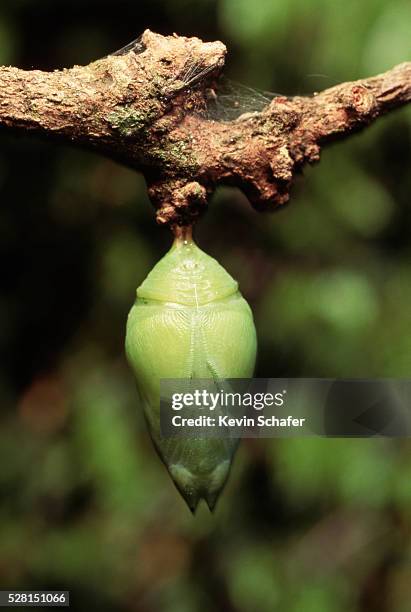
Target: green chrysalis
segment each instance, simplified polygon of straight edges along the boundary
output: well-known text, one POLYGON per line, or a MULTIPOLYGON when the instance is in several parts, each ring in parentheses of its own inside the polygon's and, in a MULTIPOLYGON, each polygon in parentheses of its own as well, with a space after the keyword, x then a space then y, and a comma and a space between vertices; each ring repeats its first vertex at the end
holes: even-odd
POLYGON ((217 380, 232 378, 247 378, 252 376, 256 358, 256 335, 251 309, 238 290, 238 284, 217 261, 199 249, 187 233, 177 237, 168 253, 157 263, 137 290, 137 297, 128 317, 126 339, 127 358, 134 372, 145 415, 154 445, 177 487, 193 512, 200 499, 204 498, 209 507, 213 508, 229 474, 231 463, 238 441, 233 439, 201 438, 162 438, 160 434, 160 378, 213 378, 217 380))

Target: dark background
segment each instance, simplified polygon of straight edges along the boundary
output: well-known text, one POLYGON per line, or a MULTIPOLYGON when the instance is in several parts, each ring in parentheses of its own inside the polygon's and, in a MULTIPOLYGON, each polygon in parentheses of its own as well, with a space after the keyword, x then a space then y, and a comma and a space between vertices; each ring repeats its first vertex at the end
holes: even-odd
MULTIPOLYGON (((123 346, 126 317, 137 286, 172 242, 167 230, 156 227, 142 177, 99 156, 56 144, 0 131, 0 247, 2 267, 0 334, 2 365, 0 376, 0 588, 68 588, 74 610, 164 612, 242 611, 333 612, 407 612, 411 605, 411 444, 406 440, 245 440, 238 453, 231 479, 212 517, 203 507, 193 519, 153 451, 140 413, 133 379, 125 361, 123 346)), ((259 341, 257 376, 411 377, 411 172, 411 109, 401 109, 366 131, 323 152, 321 165, 307 170, 294 189, 291 205, 276 215, 258 215, 236 189, 219 189, 197 231, 198 243, 236 277, 254 312, 259 341)), ((224 40, 229 49, 226 74, 248 86, 289 94, 302 94, 377 73, 411 57, 411 4, 406 0, 345 0, 343 4, 324 0, 211 0, 75 1, 3 0, 0 9, 0 64, 49 70, 88 62, 122 47, 145 29, 224 40)))

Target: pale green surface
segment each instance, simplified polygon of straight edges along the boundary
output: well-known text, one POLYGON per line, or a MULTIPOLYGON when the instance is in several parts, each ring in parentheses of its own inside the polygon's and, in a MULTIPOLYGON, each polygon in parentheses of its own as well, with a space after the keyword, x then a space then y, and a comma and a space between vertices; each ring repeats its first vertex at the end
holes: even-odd
POLYGON ((170 302, 194 307, 223 299, 232 295, 238 290, 238 284, 215 259, 203 252, 192 240, 180 243, 176 241, 166 255, 157 263, 137 290, 137 297, 164 302, 170 302))
POLYGON ((197 378, 221 380, 229 378, 247 378, 253 375, 256 355, 256 333, 250 308, 238 291, 238 285, 219 264, 191 242, 174 245, 156 265, 137 291, 137 299, 129 315, 127 324, 126 349, 128 360, 135 374, 140 397, 153 441, 172 477, 191 509, 195 509, 202 496, 212 509, 226 481, 237 444, 237 440, 206 438, 191 438, 163 439, 160 433, 159 409, 160 379, 175 378, 197 378))

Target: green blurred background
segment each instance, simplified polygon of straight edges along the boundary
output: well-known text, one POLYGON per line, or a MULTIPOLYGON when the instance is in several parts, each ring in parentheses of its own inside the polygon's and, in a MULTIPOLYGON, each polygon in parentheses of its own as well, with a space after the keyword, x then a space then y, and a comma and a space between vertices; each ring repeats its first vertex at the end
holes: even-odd
MULTIPOLYGON (((411 444, 405 440, 245 440, 237 456, 230 481, 213 516, 202 507, 193 519, 154 452, 147 435, 123 349, 125 322, 138 284, 171 244, 168 232, 155 226, 142 177, 96 155, 1 131, 0 159, 2 289, 0 303, 1 374, 0 485, 0 589, 70 589, 73 609, 106 611, 227 612, 406 612, 411 610, 411 444)), ((258 376, 411 377, 411 108, 404 108, 383 119, 363 133, 324 151, 320 165, 307 170, 294 189, 291 205, 276 215, 258 215, 237 189, 219 189, 197 231, 198 243, 239 280, 243 293, 253 307, 259 339, 258 376)), ((407 0, 346 0, 342 3, 320 0, 115 0, 2 0, 0 11, 0 63, 45 70, 85 63, 118 49, 149 27, 155 31, 221 39, 229 46, 226 74, 246 85, 288 94, 303 94, 382 71, 411 58, 411 3, 407 0)))

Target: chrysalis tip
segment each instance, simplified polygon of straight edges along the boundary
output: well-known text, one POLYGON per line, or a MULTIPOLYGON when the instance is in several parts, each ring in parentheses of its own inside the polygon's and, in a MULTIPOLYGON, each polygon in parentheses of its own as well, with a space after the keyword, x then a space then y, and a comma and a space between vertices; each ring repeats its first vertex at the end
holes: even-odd
POLYGON ((208 495, 205 497, 204 498, 210 511, 210 512, 214 512, 215 507, 219 496, 220 491, 218 494, 212 495, 208 495))
POLYGON ((193 515, 195 515, 199 504, 203 499, 210 512, 213 513, 218 499, 219 497, 219 493, 214 495, 210 495, 206 493, 194 499, 192 497, 188 496, 183 492, 179 489, 178 489, 180 493, 187 505, 193 515))
POLYGON ((203 499, 211 512, 213 512, 220 494, 224 487, 227 480, 231 462, 227 460, 219 464, 212 473, 202 477, 196 477, 186 468, 180 464, 174 464, 169 467, 170 474, 177 488, 193 514, 194 514, 197 508, 199 501, 203 499))

